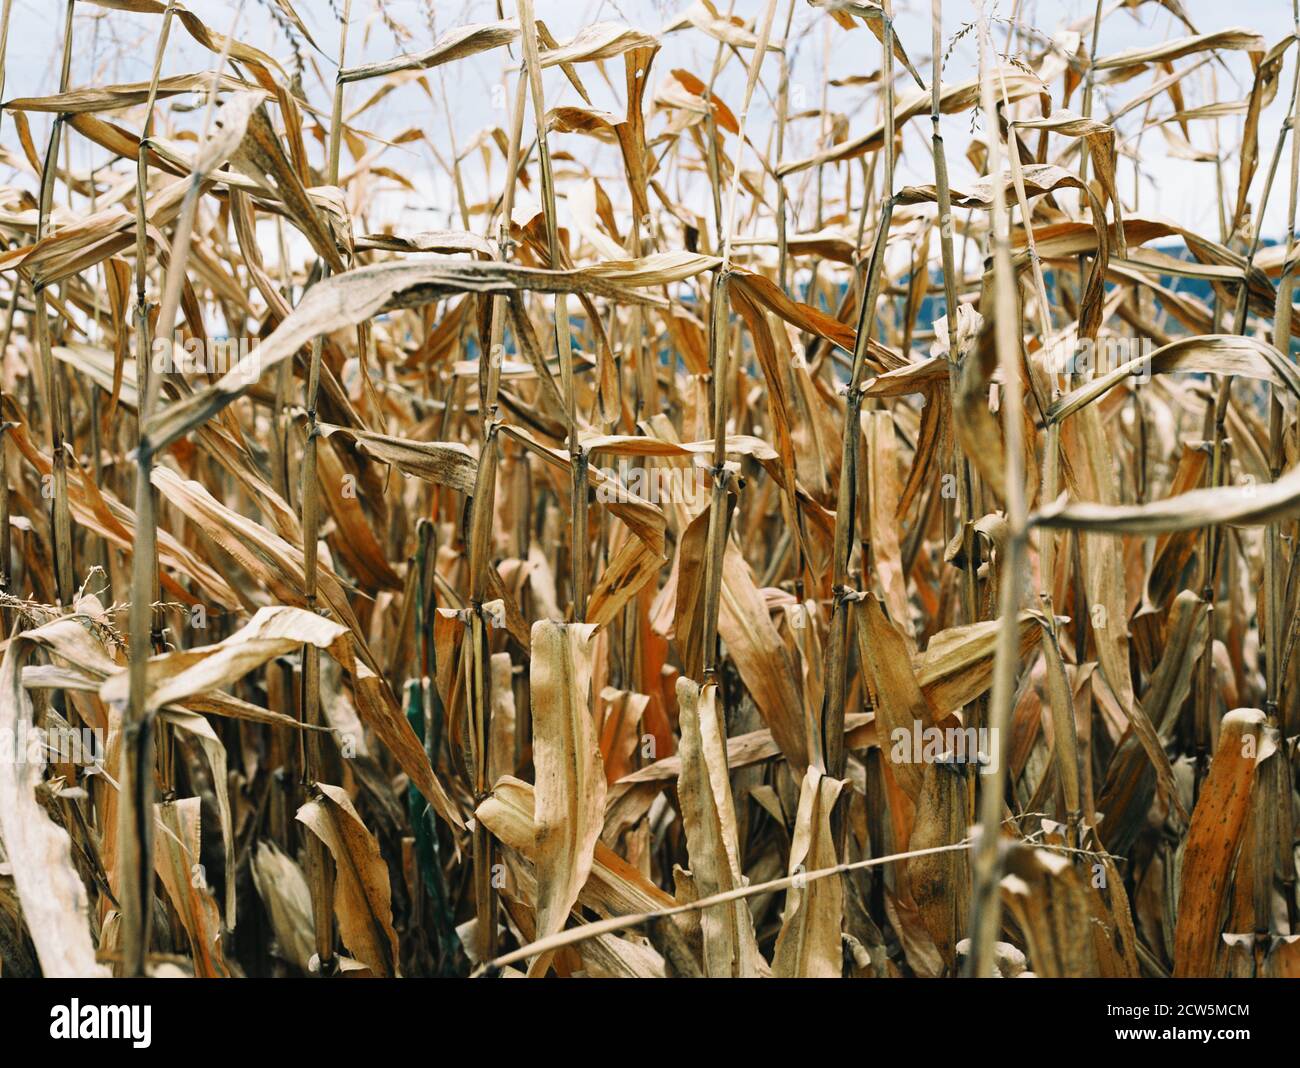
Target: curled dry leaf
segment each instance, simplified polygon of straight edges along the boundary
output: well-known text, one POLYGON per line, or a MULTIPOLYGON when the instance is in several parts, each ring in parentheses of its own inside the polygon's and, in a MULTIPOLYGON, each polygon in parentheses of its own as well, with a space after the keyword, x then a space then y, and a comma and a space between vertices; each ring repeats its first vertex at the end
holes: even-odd
POLYGON ((314 797, 298 810, 296 818, 324 843, 335 861, 336 875, 333 905, 343 942, 353 956, 379 977, 393 977, 399 974, 398 938, 392 926, 391 893, 388 870, 375 839, 366 829, 346 792, 335 786, 316 784, 314 797))
POLYGON ((589 976, 1294 975, 1297 965, 1295 740, 1300 729, 1300 480, 1296 214, 1300 52, 1290 26, 1201 27, 1178 0, 1113 3, 1053 31, 1018 9, 960 20, 941 2, 908 14, 900 0, 624 5, 587 26, 563 5, 482 4, 458 21, 433 3, 233 3, 226 26, 170 0, 0 4, 0 157, 8 168, 0 192, 0 728, 38 732, 39 761, 0 761, 0 933, 4 970, 66 975, 520 975, 589 976), (123 41, 140 73, 106 76, 123 41))
MULTIPOLYGON (((677 787, 686 831, 691 873, 699 898, 744 886, 740 865, 735 812, 726 764, 725 737, 715 685, 700 686, 685 677, 677 682, 677 697, 682 725, 681 766, 677 787)), ((769 969, 758 950, 750 908, 742 899, 703 910, 702 918, 704 975, 713 978, 756 977, 769 969)))
MULTIPOLYGON (((605 779, 591 708, 592 625, 567 625, 538 620, 532 627, 530 682, 536 776, 534 861, 538 879, 537 928, 539 939, 560 931, 590 872, 594 850, 603 822, 605 779)), ((543 974, 550 957, 543 955, 530 965, 530 974, 543 974)))
MULTIPOLYGON (((0 759, 0 834, 23 912, 43 973, 46 977, 83 978, 106 976, 107 970, 97 963, 90 928, 90 908, 86 889, 72 860, 71 841, 66 830, 52 822, 35 797, 45 764, 43 751, 37 751, 38 759, 0 759)), ((7 644, 0 666, 0 729, 11 747, 30 737, 34 726, 32 702, 21 683, 20 665, 39 638, 16 634, 7 644)))

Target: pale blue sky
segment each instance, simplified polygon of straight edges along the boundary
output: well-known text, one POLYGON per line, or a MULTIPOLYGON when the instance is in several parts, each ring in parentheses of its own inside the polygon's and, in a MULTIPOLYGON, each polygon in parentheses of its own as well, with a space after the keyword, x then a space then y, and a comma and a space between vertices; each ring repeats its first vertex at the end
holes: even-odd
MULTIPOLYGON (((78 6, 73 84, 147 79, 158 18, 103 11, 83 3, 78 6)), ((823 80, 878 69, 880 46, 865 27, 846 33, 831 25, 829 64, 826 60, 825 15, 801 0, 795 4, 792 86, 810 108, 819 102, 823 80)), ((389 13, 413 33, 403 46, 375 14, 375 0, 355 0, 349 62, 423 49, 433 41, 425 12, 437 7, 437 30, 495 19, 495 0, 384 0, 389 13)), ((1163 138, 1151 131, 1143 139, 1142 207, 1196 228, 1213 228, 1214 166, 1169 158, 1163 138)), ((4 98, 50 93, 56 85, 64 0, 15 0, 4 98)), ((446 89, 458 145, 463 150, 484 126, 506 123, 499 86, 511 57, 499 50, 445 68, 446 89)), ((449 186, 428 149, 418 144, 391 148, 381 161, 416 183, 418 197, 397 190, 381 199, 378 210, 404 229, 426 229, 451 225, 449 186)), ((562 40, 593 20, 618 20, 656 32, 690 0, 536 0, 537 13, 562 40)), ((1291 0, 1182 0, 1201 33, 1238 25, 1258 30, 1270 45, 1292 31, 1291 0)), ((422 125, 445 153, 448 127, 441 100, 432 101, 415 86, 405 86, 356 121, 358 126, 384 136, 422 125)), ((1104 22, 1099 52, 1105 54, 1186 34, 1170 13, 1152 1, 1134 12, 1118 10, 1104 22)), ((652 87, 677 66, 707 76, 715 45, 695 31, 668 35, 652 72, 652 87)), ((895 0, 900 38, 925 78, 929 76, 929 0, 895 0)), ((289 64, 290 48, 267 14, 267 0, 246 0, 237 35, 289 64)), ((1050 34, 1063 22, 1090 16, 1095 0, 1020 0, 1021 20, 1050 34)), ((900 177, 904 181, 932 180, 922 140, 929 137, 928 119, 910 123, 900 177)), ((337 26, 329 0, 296 0, 297 7, 325 51, 337 49, 337 26)), ((208 69, 212 58, 177 28, 164 68, 165 75, 208 69)), ((865 130, 875 120, 874 104, 864 107, 862 89, 832 89, 829 107, 848 116, 851 136, 865 130)), ((1273 149, 1291 86, 1293 58, 1289 57, 1278 95, 1261 126, 1261 172, 1273 149)), ((1242 54, 1225 54, 1226 69, 1218 68, 1220 99, 1240 99, 1249 92, 1249 64, 1242 54)), ((188 6, 218 32, 228 32, 236 4, 229 0, 188 0, 188 6)), ((610 64, 616 90, 606 87, 592 66, 582 68, 597 107, 619 108, 622 67, 610 64)), ((329 95, 311 68, 312 64, 332 83, 333 62, 309 50, 306 85, 310 100, 327 109, 329 95)), ((970 116, 949 122, 954 184, 975 176, 960 155, 970 116)), ((945 81, 972 77, 975 55, 969 36, 956 46, 945 70, 945 81)), ((943 0, 945 41, 976 13, 970 0, 943 0)), ((749 131, 754 142, 763 147, 772 112, 761 91, 752 107, 749 131)), ((788 155, 805 155, 815 146, 816 121, 791 125, 788 155)), ((744 73, 734 59, 718 85, 722 97, 738 111, 744 73)), ((1287 190, 1277 182, 1266 215, 1266 234, 1282 234, 1287 190)), ((1103 91, 1103 104, 1118 107, 1151 81, 1149 74, 1103 91)), ((580 102, 557 70, 547 74, 548 105, 580 102)), ((1242 120, 1235 115, 1221 122, 1222 151, 1235 154, 1242 120)), ((1211 122, 1193 123, 1192 140, 1198 149, 1212 147, 1211 122)), ((735 12, 752 18, 764 9, 763 0, 736 0, 735 12)), ((1206 101, 1200 71, 1188 83, 1189 104, 1206 101)), ((368 86, 349 88, 349 109, 369 96, 368 86)), ((564 146, 574 152, 589 151, 590 140, 570 136, 564 146)), ((1131 197, 1133 172, 1129 163, 1122 168, 1121 189, 1131 197)), ((40 114, 32 121, 39 141, 49 118, 40 114)), ((1165 96, 1152 107, 1157 116, 1173 110, 1165 96)), ((1001 0, 996 12, 1009 16, 1013 0, 1001 0)), ((776 85, 776 61, 772 58, 766 82, 776 85)), ((14 126, 5 122, 1 137, 10 145, 14 126)), ((1235 187, 1236 160, 1224 172, 1235 187)), ((620 183, 611 181, 610 193, 617 198, 620 183)), ((778 11, 783 19, 787 0, 778 0, 778 11)), ((707 215, 706 203, 691 206, 707 215)))

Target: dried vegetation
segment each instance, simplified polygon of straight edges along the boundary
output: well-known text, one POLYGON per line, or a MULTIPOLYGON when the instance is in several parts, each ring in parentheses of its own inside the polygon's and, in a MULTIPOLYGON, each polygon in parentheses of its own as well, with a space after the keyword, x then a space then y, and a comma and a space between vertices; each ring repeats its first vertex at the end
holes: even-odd
MULTIPOLYGON (((530 0, 507 1, 491 23, 405 28, 383 2, 333 0, 332 37, 312 32, 289 0, 231 3, 222 27, 165 0, 66 0, 58 93, 4 102, 0 269, 4 338, 0 529, 4 626, 0 726, 19 742, 39 727, 50 751, 0 762, 0 957, 5 975, 587 975, 591 976, 1296 975, 1296 929, 1297 459, 1293 286, 1297 140, 1260 117, 1278 96, 1295 116, 1298 38, 1196 27, 1176 0, 1129 0, 1045 35, 1019 16, 933 0, 932 36, 903 40, 888 1, 762 0, 729 12, 700 0, 652 32, 605 20, 558 41, 530 0), (1201 160, 1220 201, 1212 236, 1167 221, 1133 178, 1151 152, 1201 160), (97 23, 132 17, 151 27, 153 78, 136 84, 74 84, 74 56, 97 23), (382 190, 423 195, 388 150, 418 141, 432 146, 460 226, 431 232, 375 221, 382 190), (856 52, 853 115, 790 93, 797 34, 856 52), (469 143, 450 132, 457 65, 477 56, 505 69, 499 122, 469 143), (387 142, 364 126, 373 102, 414 84, 418 117, 387 142), (1098 55, 1100 16, 1175 28, 1154 44, 1098 55), (295 55, 281 60, 240 39, 240 9, 272 19, 295 55), (355 33, 376 13, 400 46, 389 60, 357 63, 355 33), (712 69, 666 69, 655 57, 675 34, 707 43, 712 69), (208 68, 177 73, 168 44, 184 37, 206 49, 208 68), (978 52, 977 77, 954 81, 942 64, 957 42, 978 52), (1268 199, 1285 202, 1286 239, 1262 241, 1268 199), (99 741, 80 762, 53 742, 86 729, 99 741), (985 178, 952 187, 947 162, 960 151, 985 178), (1247 74, 1240 98, 1218 94, 1228 58, 1247 74), (334 77, 332 94, 304 89, 303 62, 334 77), (818 129, 812 154, 788 152, 792 127, 818 129), (590 103, 597 81, 620 101, 613 111, 590 103)), ((3 0, 3 50, 12 56, 30 14, 3 0)))

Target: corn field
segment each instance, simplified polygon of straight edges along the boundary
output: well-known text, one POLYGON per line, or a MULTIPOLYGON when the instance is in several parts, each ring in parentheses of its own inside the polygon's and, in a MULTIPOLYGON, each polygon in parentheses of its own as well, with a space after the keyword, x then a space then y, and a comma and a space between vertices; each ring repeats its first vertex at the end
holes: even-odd
POLYGON ((531 0, 0 0, 0 614, 0 975, 25 977, 1300 977, 1296 881, 1300 482, 1295 304, 1300 12, 1294 0, 1226 6, 1179 0, 599 0, 579 6, 531 0))

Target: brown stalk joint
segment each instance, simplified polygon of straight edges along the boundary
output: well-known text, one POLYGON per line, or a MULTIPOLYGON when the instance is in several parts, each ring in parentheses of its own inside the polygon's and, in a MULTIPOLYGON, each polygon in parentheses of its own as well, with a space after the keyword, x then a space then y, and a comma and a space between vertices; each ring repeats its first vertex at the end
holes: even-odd
POLYGON ((499 256, 502 261, 508 261, 512 256, 517 244, 510 235, 510 231, 508 226, 504 225, 500 228, 500 235, 498 238, 498 252, 499 256))
POLYGON ((864 599, 866 595, 863 591, 856 590, 851 587, 836 583, 832 588, 832 597, 833 605, 837 608, 844 604, 858 602, 864 599))
POLYGON ((717 465, 709 465, 708 472, 710 477, 715 485, 719 485, 724 489, 729 488, 736 473, 732 471, 725 462, 723 464, 717 465))
POLYGON ((157 710, 146 708, 138 719, 126 719, 122 725, 124 741, 128 748, 135 748, 146 734, 153 729, 153 723, 157 715, 157 710))

